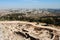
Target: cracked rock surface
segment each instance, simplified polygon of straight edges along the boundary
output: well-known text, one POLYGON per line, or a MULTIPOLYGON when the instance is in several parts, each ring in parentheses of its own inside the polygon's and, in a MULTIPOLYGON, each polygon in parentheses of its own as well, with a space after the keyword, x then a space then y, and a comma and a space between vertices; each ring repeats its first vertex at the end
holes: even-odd
POLYGON ((5 22, 0 22, 0 40, 60 40, 60 29, 49 27, 45 27, 40 25, 36 25, 33 23, 27 22, 23 22, 17 21, 19 22, 15 21, 5 21, 7 22, 3 21, 5 22))

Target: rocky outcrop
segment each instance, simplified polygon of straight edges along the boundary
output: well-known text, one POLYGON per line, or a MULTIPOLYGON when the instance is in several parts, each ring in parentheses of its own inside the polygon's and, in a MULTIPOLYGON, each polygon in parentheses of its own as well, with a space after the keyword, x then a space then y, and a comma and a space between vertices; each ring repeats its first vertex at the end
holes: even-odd
POLYGON ((0 24, 2 28, 0 28, 4 31, 2 31, 3 35, 1 36, 3 36, 3 40, 60 40, 60 29, 55 28, 51 27, 47 26, 49 27, 38 25, 33 24, 35 23, 25 22, 15 22, 17 21, 11 22, 13 21, 9 22, 8 21, 6 22, 0 22, 0 24))

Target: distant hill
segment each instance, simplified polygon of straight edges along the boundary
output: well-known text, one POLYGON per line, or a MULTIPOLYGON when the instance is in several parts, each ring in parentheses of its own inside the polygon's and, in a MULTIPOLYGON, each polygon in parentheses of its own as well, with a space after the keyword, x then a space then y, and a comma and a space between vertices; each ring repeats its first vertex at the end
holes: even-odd
POLYGON ((52 13, 53 14, 57 16, 60 16, 60 9, 47 9, 47 11, 52 13))
POLYGON ((15 20, 19 21, 17 20, 22 21, 37 22, 42 22, 50 24, 55 24, 60 25, 60 9, 40 9, 42 10, 38 9, 40 10, 34 9, 30 10, 9 10, 0 12, 0 20, 5 20, 3 21, 8 20, 10 21, 15 20))

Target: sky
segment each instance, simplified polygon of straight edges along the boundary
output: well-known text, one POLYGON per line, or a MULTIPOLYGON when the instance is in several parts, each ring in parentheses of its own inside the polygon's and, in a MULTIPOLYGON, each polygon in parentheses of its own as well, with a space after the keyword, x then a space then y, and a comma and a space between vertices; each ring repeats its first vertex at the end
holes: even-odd
POLYGON ((60 8, 60 0, 0 0, 0 9, 4 9, 13 8, 56 8, 54 9, 59 8, 60 8))

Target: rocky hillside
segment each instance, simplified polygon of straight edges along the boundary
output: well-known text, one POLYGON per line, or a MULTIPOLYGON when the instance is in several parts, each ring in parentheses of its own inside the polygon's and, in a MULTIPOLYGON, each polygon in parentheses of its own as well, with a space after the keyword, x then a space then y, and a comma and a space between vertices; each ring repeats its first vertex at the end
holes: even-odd
POLYGON ((0 31, 1 37, 0 35, 0 40, 60 40, 60 29, 55 28, 50 26, 42 26, 41 22, 38 26, 36 23, 27 22, 19 21, 0 21, 0 31))

